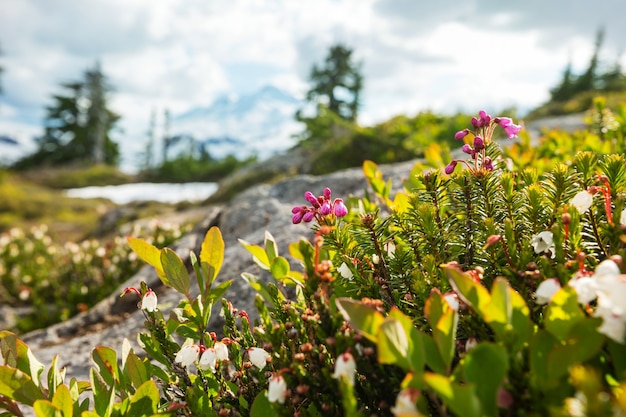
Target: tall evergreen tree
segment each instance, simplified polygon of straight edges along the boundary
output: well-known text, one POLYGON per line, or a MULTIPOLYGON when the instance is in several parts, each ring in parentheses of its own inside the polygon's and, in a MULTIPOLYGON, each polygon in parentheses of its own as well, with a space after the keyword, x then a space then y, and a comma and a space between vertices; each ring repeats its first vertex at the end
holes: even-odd
POLYGON ((73 164, 103 163, 115 166, 119 161, 119 146, 111 139, 110 134, 120 117, 108 108, 107 101, 107 96, 111 89, 97 62, 93 68, 84 72, 82 80, 61 84, 66 93, 54 95, 52 104, 46 108, 46 117, 44 123, 45 131, 44 136, 38 139, 38 148, 35 153, 24 158, 15 164, 16 168, 28 168, 39 165, 46 165, 55 166, 73 164))
POLYGON ((312 102, 324 104, 332 111, 344 119, 354 121, 358 114, 360 94, 363 86, 363 78, 361 72, 360 64, 355 63, 352 58, 353 50, 339 44, 331 47, 322 67, 313 66, 310 77, 312 87, 307 94, 307 99, 312 102))
POLYGON ((551 90, 551 100, 557 102, 562 102, 567 100, 573 97, 574 93, 575 78, 572 72, 572 65, 570 61, 565 69, 561 83, 555 88, 551 90))
POLYGON ((574 85, 574 93, 577 93, 595 90, 597 87, 597 74, 599 59, 599 54, 604 38, 604 29, 602 28, 598 30, 596 35, 595 48, 587 70, 579 77, 574 85))

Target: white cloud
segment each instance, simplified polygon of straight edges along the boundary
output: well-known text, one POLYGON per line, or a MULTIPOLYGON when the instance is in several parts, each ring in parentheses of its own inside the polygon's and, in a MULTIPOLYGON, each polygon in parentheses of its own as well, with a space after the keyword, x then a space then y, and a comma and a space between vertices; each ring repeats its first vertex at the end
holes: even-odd
POLYGON ((472 113, 483 107, 494 111, 514 104, 526 110, 548 98, 548 89, 557 82, 568 60, 581 72, 590 59, 596 30, 604 24, 607 33, 602 57, 613 61, 625 47, 626 27, 622 21, 626 11, 624 0, 604 0, 590 7, 586 0, 563 0, 502 3, 491 0, 443 0, 436 2, 418 2, 411 0, 320 0, 313 2, 277 0, 234 0, 227 2, 215 0, 132 0, 55 0, 0 0, 0 37, 3 93, 0 97, 0 133, 12 134, 20 123, 39 121, 52 93, 60 91, 59 83, 76 80, 99 59, 114 88, 112 105, 122 116, 125 142, 141 142, 152 108, 182 112, 198 106, 206 106, 223 93, 246 94, 269 83, 300 95, 306 91, 311 64, 322 62, 329 46, 338 42, 354 48, 354 57, 363 63, 364 81, 362 123, 373 123, 399 113, 415 113, 424 109, 451 112, 461 109, 472 113))

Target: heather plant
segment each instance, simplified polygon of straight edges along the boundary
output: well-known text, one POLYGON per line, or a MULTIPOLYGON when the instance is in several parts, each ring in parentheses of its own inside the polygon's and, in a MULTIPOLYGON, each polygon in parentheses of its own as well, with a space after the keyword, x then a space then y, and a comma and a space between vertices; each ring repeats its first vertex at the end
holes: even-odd
POLYGON ((236 305, 221 298, 231 282, 217 279, 223 261, 224 243, 218 228, 208 230, 199 255, 191 255, 192 275, 171 248, 159 249, 144 240, 129 238, 130 248, 156 270, 163 283, 182 294, 182 301, 173 309, 159 304, 154 292, 145 286, 127 289, 123 295, 137 297, 148 331, 139 336, 147 357, 124 345, 120 359, 112 348, 96 347, 92 355, 95 366, 88 382, 64 382, 63 371, 50 367, 47 389, 39 381, 43 369, 24 343, 8 332, 0 333, 0 345, 5 363, 0 369, 0 404, 12 415, 21 415, 20 406, 32 406, 38 415, 109 415, 392 416, 621 416, 626 414, 626 280, 621 272, 626 242, 626 161, 623 155, 583 151, 543 172, 527 168, 512 171, 493 137, 499 130, 512 137, 521 129, 511 119, 480 113, 472 122, 472 129, 458 131, 455 139, 465 141, 464 158, 449 161, 445 170, 415 168, 401 186, 392 184, 372 161, 362 167, 370 189, 363 198, 336 198, 328 187, 319 196, 307 191, 302 204, 292 208, 293 223, 311 223, 315 238, 289 244, 290 263, 268 231, 262 245, 241 241, 260 268, 273 277, 268 281, 248 272, 241 275, 256 292, 256 313, 238 310, 236 305), (214 306, 221 303, 225 323, 221 332, 208 331, 214 306))
MULTIPOLYGON (((9 329, 24 332, 65 320, 78 313, 86 310, 110 294, 110 289, 119 285, 139 270, 143 263, 132 252, 124 238, 117 236, 109 240, 88 239, 81 242, 68 242, 60 243, 49 233, 46 224, 25 230, 14 228, 0 235, 0 302, 18 312, 12 317, 6 316, 4 320, 9 329)), ((152 221, 143 225, 137 225, 124 232, 143 238, 160 247, 171 244, 189 229, 189 225, 178 225, 152 221)))

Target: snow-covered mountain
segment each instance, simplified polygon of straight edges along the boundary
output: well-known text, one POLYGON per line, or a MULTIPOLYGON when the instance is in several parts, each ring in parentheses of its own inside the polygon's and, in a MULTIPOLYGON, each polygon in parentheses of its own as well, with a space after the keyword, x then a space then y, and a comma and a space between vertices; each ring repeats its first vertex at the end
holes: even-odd
POLYGON ((296 112, 303 105, 302 101, 273 86, 266 86, 256 92, 238 97, 223 96, 215 101, 208 107, 196 108, 173 117, 171 123, 171 134, 175 136, 191 136, 197 141, 206 145, 209 152, 213 157, 220 158, 229 154, 233 154, 241 158, 256 154, 261 160, 296 144, 293 135, 303 131, 303 126, 293 118, 296 112))

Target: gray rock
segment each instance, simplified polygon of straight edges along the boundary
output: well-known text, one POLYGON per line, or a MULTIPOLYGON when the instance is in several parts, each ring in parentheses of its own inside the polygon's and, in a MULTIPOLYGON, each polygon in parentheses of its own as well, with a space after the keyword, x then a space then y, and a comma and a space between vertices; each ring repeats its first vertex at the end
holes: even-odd
MULTIPOLYGON (((351 195, 363 195, 367 185, 361 169, 356 168, 322 176, 305 175, 293 177, 272 185, 259 185, 242 192, 226 205, 207 208, 206 218, 172 247, 188 265, 190 250, 199 253, 201 243, 206 232, 213 225, 219 226, 225 242, 225 259, 217 282, 228 280, 234 281, 225 296, 237 308, 255 317, 254 292, 241 277, 241 272, 249 272, 267 280, 270 276, 253 263, 252 257, 237 239, 242 239, 250 243, 263 245, 266 230, 275 237, 281 254, 286 255, 288 244, 303 238, 311 239, 310 225, 291 223, 291 210, 294 205, 306 204, 303 195, 306 190, 320 196, 325 186, 332 188, 333 197, 346 198, 351 195)), ((111 347, 120 353, 124 337, 129 340, 137 352, 143 352, 136 342, 138 333, 144 331, 144 316, 137 308, 137 299, 131 296, 119 297, 125 287, 138 286, 143 280, 156 291, 164 310, 175 306, 180 300, 180 294, 162 285, 152 267, 146 266, 113 292, 110 296, 88 311, 65 322, 24 335, 23 339, 31 348, 36 357, 45 364, 49 364, 55 355, 59 355, 59 363, 66 368, 68 378, 75 377, 81 380, 88 380, 88 372, 92 366, 90 354, 94 346, 103 345, 111 347)), ((384 173, 391 176, 393 182, 399 186, 408 174, 414 162, 381 167, 384 173)), ((218 312, 220 306, 216 306, 211 324, 212 330, 220 332, 222 324, 218 312)))

